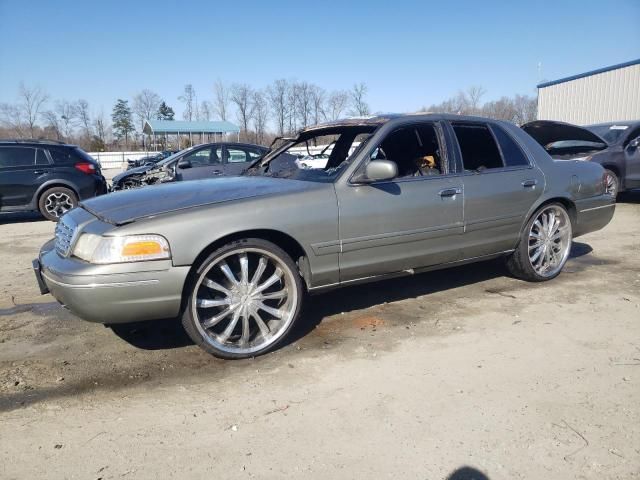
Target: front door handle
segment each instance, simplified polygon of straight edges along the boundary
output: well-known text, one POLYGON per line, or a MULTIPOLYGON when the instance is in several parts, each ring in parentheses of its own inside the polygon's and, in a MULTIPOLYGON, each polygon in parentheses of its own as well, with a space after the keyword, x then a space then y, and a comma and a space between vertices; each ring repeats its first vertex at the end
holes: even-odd
POLYGON ((213 175, 222 175, 223 172, 220 170, 213 170, 213 175))
POLYGON ((531 187, 535 187, 537 184, 537 180, 533 179, 528 179, 530 180, 525 180, 521 182, 521 185, 526 188, 531 187))
POLYGON ((451 197, 462 193, 462 190, 458 188, 447 188, 449 189, 444 189, 439 192, 440 197, 451 197))

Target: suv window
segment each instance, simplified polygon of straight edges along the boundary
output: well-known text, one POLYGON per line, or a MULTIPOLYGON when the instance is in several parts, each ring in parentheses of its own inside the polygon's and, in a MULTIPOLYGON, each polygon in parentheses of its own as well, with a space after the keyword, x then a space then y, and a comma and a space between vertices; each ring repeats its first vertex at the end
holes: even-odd
POLYGON ((459 145, 463 160, 463 166, 466 171, 479 171, 504 167, 500 152, 492 134, 487 125, 479 124, 453 123, 452 125, 459 145))
POLYGON ((518 166, 528 166, 529 162, 521 149, 511 137, 508 133, 504 131, 501 127, 493 125, 492 129, 497 139, 501 149, 504 162, 507 167, 518 166))
POLYGON ((35 149, 27 147, 0 147, 0 167, 14 167, 35 165, 35 149))
POLYGON ((36 165, 49 165, 49 160, 46 155, 45 151, 41 149, 37 149, 36 157, 35 161, 36 165))

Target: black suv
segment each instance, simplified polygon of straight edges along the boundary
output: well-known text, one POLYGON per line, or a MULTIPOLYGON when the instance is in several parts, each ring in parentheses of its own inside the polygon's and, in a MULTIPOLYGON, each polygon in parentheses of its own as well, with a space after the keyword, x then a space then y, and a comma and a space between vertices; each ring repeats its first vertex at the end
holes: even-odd
POLYGON ((0 212, 31 211, 39 211, 46 218, 55 222, 63 214, 77 205, 78 201, 96 196, 107 192, 107 183, 101 172, 98 162, 77 146, 48 141, 20 140, 0 140, 0 212))

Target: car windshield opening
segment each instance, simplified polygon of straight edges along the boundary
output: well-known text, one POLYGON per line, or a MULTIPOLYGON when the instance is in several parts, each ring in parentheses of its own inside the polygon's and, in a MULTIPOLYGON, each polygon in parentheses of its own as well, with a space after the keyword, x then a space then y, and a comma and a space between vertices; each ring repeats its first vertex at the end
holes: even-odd
POLYGON ((378 126, 374 125, 355 125, 353 126, 331 127, 302 132, 297 138, 288 140, 285 144, 267 154, 264 159, 254 165, 246 171, 244 175, 263 176, 322 182, 331 182, 339 173, 364 146, 378 126))

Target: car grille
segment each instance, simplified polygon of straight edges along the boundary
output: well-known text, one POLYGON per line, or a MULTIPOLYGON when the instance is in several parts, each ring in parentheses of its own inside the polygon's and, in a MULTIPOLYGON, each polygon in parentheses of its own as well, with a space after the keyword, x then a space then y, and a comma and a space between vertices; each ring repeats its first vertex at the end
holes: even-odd
POLYGON ((55 250, 63 257, 67 257, 69 256, 76 231, 76 225, 69 217, 69 215, 64 215, 58 222, 55 229, 55 250))

